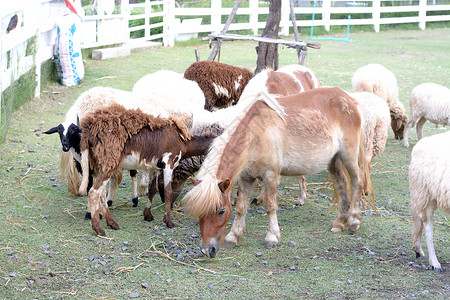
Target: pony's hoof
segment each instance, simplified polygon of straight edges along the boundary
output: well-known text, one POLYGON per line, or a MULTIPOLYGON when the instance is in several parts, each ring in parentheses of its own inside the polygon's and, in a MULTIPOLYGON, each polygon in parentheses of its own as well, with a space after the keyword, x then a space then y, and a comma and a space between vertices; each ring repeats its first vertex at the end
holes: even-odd
POLYGON ((344 230, 340 227, 334 227, 334 225, 331 229, 332 232, 341 232, 344 230))
POLYGON ((257 198, 253 198, 253 200, 251 202, 252 205, 257 205, 258 203, 258 199, 257 198))
POLYGON ((418 252, 416 252, 416 258, 420 258, 421 256, 422 255, 418 252))
POLYGON ((84 219, 87 220, 91 220, 91 213, 90 212, 86 212, 84 219))
POLYGON ((296 200, 295 203, 296 206, 303 206, 304 204, 304 200, 296 200))
POLYGON ((354 234, 359 228, 359 224, 354 224, 350 226, 349 226, 348 230, 349 234, 354 234))
POLYGON ((270 248, 274 248, 277 244, 277 242, 269 241, 265 241, 264 246, 269 249, 270 248))
POLYGON ((113 201, 112 200, 108 200, 107 203, 108 207, 111 207, 113 203, 113 201))
POLYGON ((139 202, 139 200, 137 196, 136 198, 132 198, 133 207, 137 207, 139 202))
POLYGON ((225 249, 231 249, 235 247, 236 247, 237 244, 229 241, 225 241, 222 245, 221 247, 225 249))

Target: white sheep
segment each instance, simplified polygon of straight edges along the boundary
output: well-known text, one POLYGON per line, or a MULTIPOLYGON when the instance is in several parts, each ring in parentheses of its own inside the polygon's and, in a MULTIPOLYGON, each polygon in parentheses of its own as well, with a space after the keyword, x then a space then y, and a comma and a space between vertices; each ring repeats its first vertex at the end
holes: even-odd
POLYGON ((422 83, 414 88, 410 97, 410 119, 406 125, 404 131, 404 146, 409 148, 409 143, 408 138, 409 132, 417 121, 416 133, 419 141, 422 137, 422 128, 427 120, 437 125, 439 124, 444 125, 450 125, 450 89, 444 86, 434 83, 422 83))
POLYGON ((386 101, 389 107, 391 116, 391 126, 396 139, 403 139, 404 126, 408 120, 403 104, 398 100, 398 91, 397 80, 394 74, 383 66, 379 64, 368 64, 358 69, 354 74, 352 78, 352 87, 354 92, 371 92, 375 94, 386 101))
POLYGON ((183 74, 168 70, 161 70, 156 72, 148 74, 140 78, 133 86, 132 91, 141 95, 147 98, 152 98, 156 97, 162 100, 166 99, 166 102, 175 105, 180 110, 190 111, 203 109, 205 102, 205 96, 197 83, 197 82, 183 78, 183 74))
MULTIPOLYGON (((359 92, 357 93, 349 93, 360 105, 360 112, 363 117, 363 126, 365 134, 365 151, 369 169, 368 172, 370 173, 373 158, 381 154, 385 150, 386 142, 388 135, 388 131, 390 120, 390 113, 388 105, 384 100, 372 93, 366 92, 359 92)), ((367 180, 364 180, 364 192, 368 194, 367 180)))
POLYGON ((436 256, 433 241, 433 218, 436 208, 440 208, 447 213, 450 213, 450 131, 421 139, 414 147, 411 154, 411 161, 409 169, 410 208, 412 214, 413 224, 412 235, 414 240, 413 249, 416 253, 416 257, 425 256, 421 246, 421 238, 424 227, 427 246, 429 254, 429 263, 432 268, 437 271, 442 271, 441 266, 436 256))

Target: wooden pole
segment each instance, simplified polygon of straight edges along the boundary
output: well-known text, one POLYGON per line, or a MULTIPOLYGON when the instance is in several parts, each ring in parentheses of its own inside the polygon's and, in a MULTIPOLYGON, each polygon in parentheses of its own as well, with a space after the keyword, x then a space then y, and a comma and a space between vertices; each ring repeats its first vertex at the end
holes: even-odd
MULTIPOLYGON (((235 4, 225 24, 223 30, 222 28, 221 34, 225 34, 227 31, 242 1, 243 0, 236 0, 235 4)), ((208 60, 214 60, 221 46, 222 42, 222 40, 218 39, 217 38, 216 43, 209 57, 208 56, 208 60)))
MULTIPOLYGON (((294 35, 296 43, 297 42, 299 42, 299 37, 298 28, 297 28, 295 15, 294 8, 294 0, 290 0, 290 4, 291 18, 293 25, 294 35)), ((300 65, 304 65, 304 61, 306 57, 306 50, 307 48, 303 46, 296 46, 297 53, 298 57, 298 60, 300 65)))

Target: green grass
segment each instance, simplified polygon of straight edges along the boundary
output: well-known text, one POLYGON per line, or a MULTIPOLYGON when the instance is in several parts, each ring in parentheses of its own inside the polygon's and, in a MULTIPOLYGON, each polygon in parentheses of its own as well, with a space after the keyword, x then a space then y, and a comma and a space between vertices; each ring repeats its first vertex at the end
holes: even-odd
MULTIPOLYGON (((449 273, 450 269, 449 225, 448 216, 439 211, 435 214, 434 240, 438 257, 444 269, 444 274, 426 270, 427 258, 416 260, 412 247, 407 174, 411 149, 407 149, 389 133, 386 151, 374 160, 372 172, 378 215, 363 215, 361 229, 354 235, 328 231, 337 213, 327 199, 332 195, 332 189, 320 183, 328 176, 326 172, 308 176, 308 198, 304 207, 295 208, 293 203, 298 193, 296 180, 284 177, 280 183, 278 199, 280 209, 278 215, 283 237, 275 249, 264 249, 263 242, 267 227, 267 217, 258 213, 258 207, 251 207, 242 244, 234 249, 219 251, 218 258, 213 260, 197 258, 200 240, 198 222, 187 217, 177 205, 174 214, 175 229, 168 229, 162 225, 163 206, 154 210, 155 220, 150 223, 143 221, 142 212, 146 199, 142 196, 139 208, 133 208, 131 202, 131 182, 127 174, 118 192, 112 213, 122 230, 115 231, 107 229, 107 239, 96 237, 89 222, 84 220, 86 197, 68 196, 66 184, 61 180, 58 161, 61 146, 57 135, 46 136, 42 132, 60 123, 69 107, 82 92, 94 86, 110 86, 127 90, 144 74, 164 69, 182 72, 195 60, 194 50, 199 48, 201 59, 206 59, 210 52, 207 43, 185 43, 173 48, 158 48, 133 51, 132 56, 99 62, 85 57, 86 77, 79 86, 67 88, 53 82, 42 88, 41 99, 30 101, 13 114, 7 138, 0 148, 0 299, 61 298, 90 299, 124 299, 137 292, 141 298, 243 298, 374 299, 387 298, 448 299, 450 288, 449 273), (170 260, 165 254, 176 260, 179 254, 183 256, 183 264, 170 260), (296 246, 288 246, 293 240, 296 246)), ((321 50, 309 50, 305 65, 314 70, 324 85, 338 86, 346 90, 351 90, 351 76, 357 68, 368 63, 381 63, 396 74, 400 90, 400 98, 409 112, 408 97, 413 87, 423 82, 431 81, 449 86, 450 73, 450 30, 438 29, 351 33, 350 38, 357 43, 323 41, 321 50)), ((255 42, 224 42, 220 61, 254 70, 256 63, 255 42)), ((295 50, 280 46, 280 66, 297 62, 295 50)), ((425 136, 445 131, 427 123, 424 128, 425 136)), ((410 135, 411 148, 417 142, 414 130, 410 135)))

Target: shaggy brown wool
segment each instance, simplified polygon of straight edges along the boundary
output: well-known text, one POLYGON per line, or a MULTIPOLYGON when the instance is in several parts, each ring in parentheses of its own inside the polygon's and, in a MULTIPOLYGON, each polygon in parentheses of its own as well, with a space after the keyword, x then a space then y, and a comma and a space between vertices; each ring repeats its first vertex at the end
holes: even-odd
POLYGON ((133 109, 127 110, 121 105, 117 104, 113 104, 109 106, 95 111, 81 120, 82 135, 81 142, 81 152, 91 147, 92 152, 96 153, 96 157, 102 162, 102 169, 107 172, 113 170, 117 165, 117 158, 121 156, 126 142, 130 137, 138 133, 142 128, 146 127, 151 130, 155 130, 168 126, 174 125, 178 128, 181 139, 186 140, 191 138, 189 131, 183 123, 172 117, 165 119, 149 115, 144 113, 139 109, 133 109))
POLYGON ((253 74, 247 69, 234 66, 214 61, 200 61, 192 64, 185 70, 184 77, 187 79, 197 82, 205 96, 205 109, 212 111, 213 107, 225 107, 236 104, 249 80, 253 77, 253 74))

